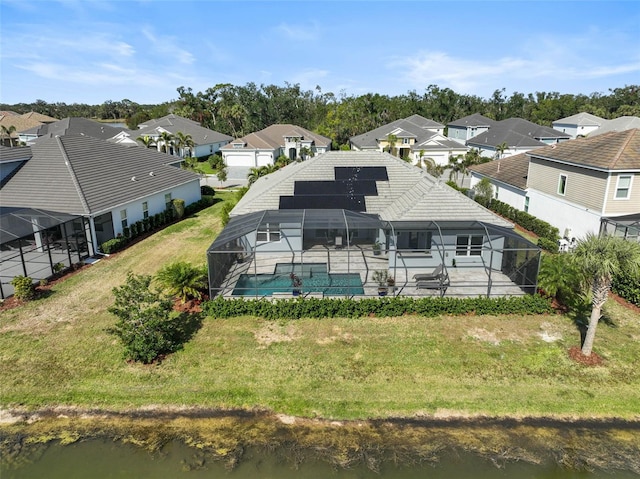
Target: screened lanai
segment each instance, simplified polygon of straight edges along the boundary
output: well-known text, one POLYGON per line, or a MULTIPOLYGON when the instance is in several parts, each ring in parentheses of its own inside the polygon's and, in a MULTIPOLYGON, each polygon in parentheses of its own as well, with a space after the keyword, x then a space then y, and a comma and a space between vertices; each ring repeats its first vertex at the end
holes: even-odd
POLYGON ((266 210, 233 217, 207 251, 210 296, 255 298, 322 297, 365 297, 385 295, 424 296, 496 296, 519 295, 535 292, 540 258, 540 249, 510 229, 475 221, 430 221, 388 222, 375 215, 346 210, 309 209, 266 210))
POLYGON ((82 261, 89 256, 89 246, 86 233, 89 223, 82 217, 37 209, 0 207, 0 297, 5 298, 13 294, 12 279, 17 276, 31 277, 35 281, 46 279, 58 272, 82 261))

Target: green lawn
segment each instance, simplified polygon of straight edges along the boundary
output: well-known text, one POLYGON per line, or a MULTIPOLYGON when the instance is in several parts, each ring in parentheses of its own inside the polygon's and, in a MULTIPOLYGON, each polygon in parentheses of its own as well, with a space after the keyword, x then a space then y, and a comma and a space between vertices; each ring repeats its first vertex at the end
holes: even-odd
POLYGON ((0 407, 39 407, 58 405, 118 409, 157 405, 233 408, 268 408, 285 414, 333 418, 358 418, 423 415, 546 415, 632 418, 640 415, 640 371, 637 367, 640 322, 636 314, 611 301, 607 305, 608 320, 600 325, 594 350, 606 359, 603 367, 578 366, 568 358, 567 349, 579 343, 579 335, 572 321, 566 316, 476 316, 428 318, 415 317, 280 321, 268 321, 251 317, 222 320, 207 319, 190 343, 159 365, 147 366, 123 362, 121 345, 108 331, 116 319, 105 310, 113 301, 111 289, 123 282, 127 271, 152 275, 165 263, 181 260, 204 265, 205 251, 221 228, 218 216, 222 202, 84 270, 54 287, 50 296, 0 314, 0 407))

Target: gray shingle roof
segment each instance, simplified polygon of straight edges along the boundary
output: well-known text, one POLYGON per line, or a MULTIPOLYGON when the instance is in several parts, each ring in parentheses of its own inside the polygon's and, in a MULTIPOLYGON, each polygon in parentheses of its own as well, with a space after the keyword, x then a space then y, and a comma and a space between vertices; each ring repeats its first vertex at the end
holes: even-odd
POLYGON ((175 135, 180 132, 186 135, 191 135, 193 141, 196 146, 201 145, 231 141, 233 137, 201 126, 198 122, 172 114, 161 118, 148 121, 139 126, 139 130, 132 132, 134 139, 140 136, 151 135, 154 130, 161 128, 175 135))
POLYGON ((448 126, 459 127, 490 127, 494 125, 496 121, 477 113, 475 113, 453 121, 449 123, 448 122, 448 126))
POLYGON ((40 137, 48 137, 70 135, 83 135, 104 140, 112 138, 122 131, 129 132, 128 129, 120 127, 113 127, 106 123, 102 123, 84 118, 76 117, 70 117, 51 123, 45 124, 27 131, 27 133, 35 133, 40 137))
POLYGON ((625 131, 608 133, 592 137, 576 139, 556 145, 544 147, 528 153, 531 158, 540 158, 559 161, 576 165, 589 167, 604 170, 633 170, 640 171, 640 129, 634 129, 625 131))
POLYGON ((582 112, 577 114, 554 121, 553 124, 565 124, 581 126, 599 126, 603 124, 606 120, 595 115, 586 112, 582 112))
POLYGON ((372 149, 378 146, 378 140, 385 140, 391 134, 395 135, 399 138, 410 137, 415 137, 418 143, 429 137, 434 133, 431 129, 443 129, 444 125, 422 117, 419 115, 413 115, 404 119, 399 119, 370 131, 350 138, 351 144, 362 149, 368 148, 372 149))
POLYGON ((482 133, 471 139, 466 142, 467 146, 483 148, 490 147, 494 148, 504 142, 510 147, 533 148, 545 146, 541 139, 560 139, 567 140, 571 138, 568 134, 553 129, 548 127, 542 126, 520 118, 510 118, 496 123, 491 126, 490 130, 482 133))
POLYGON ((591 137, 611 132, 616 132, 623 131, 636 128, 640 128, 640 118, 633 116, 625 116, 617 118, 610 120, 604 120, 601 126, 590 134, 591 137))
POLYGON ((523 190, 527 189, 527 179, 529 163, 529 156, 524 153, 470 167, 469 170, 476 172, 486 177, 497 180, 523 190))
POLYGON ((296 181, 334 180, 335 175, 334 167, 344 167, 385 166, 390 181, 377 181, 377 196, 366 196, 366 213, 377 214, 384 220, 395 221, 470 221, 475 220, 512 228, 511 224, 422 170, 386 153, 367 151, 331 151, 299 163, 293 163, 273 173, 258 179, 236 206, 232 212, 234 216, 265 210, 278 210, 280 203, 280 197, 293 195, 296 181))
MULTIPOLYGON (((329 148, 332 140, 296 125, 288 124, 275 124, 257 132, 251 133, 231 143, 245 143, 244 149, 275 149, 285 146, 284 138, 297 136, 302 137, 306 140, 312 140, 315 145, 319 147, 329 148)), ((237 150, 230 144, 221 148, 224 150, 237 150)))
POLYGON ((168 165, 175 158, 154 150, 141 148, 130 148, 86 136, 72 136, 68 135, 41 140, 31 147, 32 157, 7 183, 1 190, 3 206, 40 208, 78 215, 97 214, 132 201, 198 180, 198 176, 191 172, 168 165))

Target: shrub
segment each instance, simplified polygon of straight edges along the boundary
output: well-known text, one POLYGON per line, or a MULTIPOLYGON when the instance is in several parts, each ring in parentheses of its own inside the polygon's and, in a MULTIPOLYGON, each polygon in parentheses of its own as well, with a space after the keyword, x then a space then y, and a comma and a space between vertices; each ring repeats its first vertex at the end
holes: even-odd
POLYGON ((539 295, 529 295, 520 297, 496 298, 446 298, 434 297, 416 298, 399 296, 393 297, 354 299, 331 298, 287 299, 272 301, 268 299, 247 300, 243 299, 225 299, 219 296, 203 303, 203 312, 214 318, 226 318, 249 315, 271 319, 297 319, 303 317, 320 319, 324 318, 343 317, 355 318, 373 315, 384 317, 411 314, 432 317, 441 315, 492 314, 547 314, 553 311, 550 300, 539 295))
POLYGON ((133 223, 130 227, 130 234, 131 238, 134 238, 138 236, 139 234, 138 227, 137 223, 133 223))
POLYGON ((151 220, 147 217, 142 220, 145 233, 151 231, 151 220))
POLYGON ((27 301, 31 300, 35 298, 36 294, 35 286, 31 277, 27 277, 20 275, 15 277, 11 280, 11 284, 14 288, 14 296, 18 299, 23 301, 27 301))
POLYGON ((172 200, 172 204, 176 219, 180 219, 184 216, 185 212, 185 201, 182 199, 177 198, 172 200))
POLYGON ((160 356, 174 351, 180 346, 174 341, 177 327, 176 314, 172 312, 172 302, 161 296, 158 292, 150 290, 151 276, 137 275, 129 272, 125 284, 112 290, 115 297, 114 305, 108 308, 109 312, 117 316, 118 320, 113 328, 108 331, 117 336, 121 341, 125 350, 124 355, 126 359, 146 363, 150 363, 160 356))
POLYGON ((114 238, 106 241, 101 244, 101 251, 105 254, 110 254, 120 250, 127 244, 127 238, 123 237, 117 237, 119 238, 114 238))
POLYGON ((123 228, 123 236, 126 238, 130 238, 131 236, 131 231, 129 227, 128 226, 123 228))
POLYGON ((612 291, 614 292, 626 300, 640 307, 640 273, 635 273, 625 271, 614 276, 612 282, 612 291))
POLYGON ((233 208, 235 205, 227 202, 222 206, 220 216, 221 214, 221 222, 223 226, 227 225, 230 219, 230 213, 233 208))
POLYGON ((215 194, 215 189, 212 187, 208 185, 203 185, 200 187, 201 191, 201 195, 204 196, 214 196, 215 194))
POLYGON ((544 250, 545 250, 552 253, 557 253, 558 251, 558 245, 557 241, 554 241, 544 237, 540 237, 539 239, 538 237, 537 245, 544 250))

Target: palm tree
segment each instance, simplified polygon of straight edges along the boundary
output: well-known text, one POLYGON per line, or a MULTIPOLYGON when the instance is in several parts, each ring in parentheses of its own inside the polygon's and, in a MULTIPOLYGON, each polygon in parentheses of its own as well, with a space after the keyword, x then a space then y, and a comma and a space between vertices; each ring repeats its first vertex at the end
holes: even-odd
POLYGON ((450 155, 448 167, 450 168, 449 181, 455 179, 456 185, 458 182, 458 177, 461 172, 464 178, 467 172, 465 158, 461 155, 456 156, 450 155))
POLYGON ((206 267, 195 267, 186 262, 175 262, 167 265, 158 271, 155 278, 158 283, 172 295, 180 298, 184 304, 189 298, 194 299, 202 299, 202 291, 206 286, 206 267))
POLYGON ((10 146, 13 147, 13 140, 11 135, 16 131, 16 128, 13 124, 8 127, 4 125, 1 125, 1 129, 2 137, 8 139, 10 143, 10 146))
POLYGON ((185 134, 179 131, 176 134, 176 138, 175 143, 179 151, 180 156, 184 158, 186 156, 191 156, 191 150, 196 146, 190 134, 185 134), (188 150, 188 155, 185 154, 185 150, 188 150))
POLYGON ((147 135, 143 136, 139 136, 136 140, 141 143, 146 147, 144 148, 151 148, 152 146, 156 146, 156 144, 155 140, 151 137, 147 135))
POLYGON ((599 236, 589 233, 585 238, 580 240, 574 252, 574 259, 590 287, 592 296, 591 300, 592 308, 587 331, 582 347, 582 354, 586 356, 591 355, 597 327, 601 314, 601 310, 607 299, 613 276, 622 272, 637 272, 640 268, 640 244, 617 237, 607 235, 599 236))
POLYGON ((163 131, 158 139, 158 142, 161 142, 161 151, 166 152, 164 153, 170 154, 171 150, 175 144, 174 140, 174 136, 169 132, 163 131))
POLYGON ((502 143, 496 146, 496 159, 501 159, 504 153, 508 148, 508 144, 506 142, 502 142, 502 143))
POLYGON ((387 134, 388 151, 391 155, 396 156, 394 152, 396 144, 398 139, 396 135, 390 134, 388 136, 387 134))

